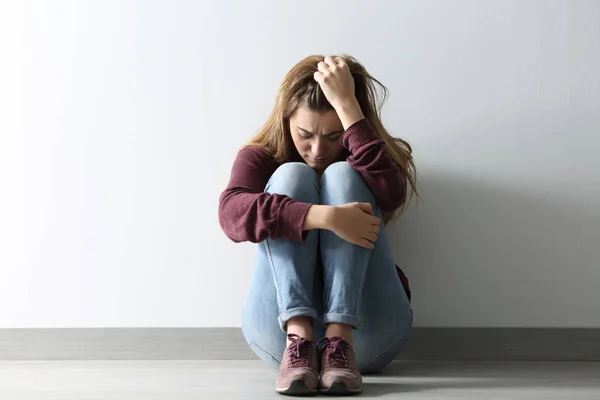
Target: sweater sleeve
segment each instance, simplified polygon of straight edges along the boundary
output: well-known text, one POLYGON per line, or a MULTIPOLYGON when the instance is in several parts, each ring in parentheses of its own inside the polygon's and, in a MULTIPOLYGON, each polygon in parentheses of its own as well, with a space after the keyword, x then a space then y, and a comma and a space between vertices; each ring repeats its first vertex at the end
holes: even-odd
POLYGON ((388 154, 383 141, 377 137, 375 132, 369 121, 365 118, 350 126, 344 133, 342 137, 342 144, 350 153, 347 161, 354 169, 360 173, 372 192, 383 213, 394 210, 404 203, 406 192, 406 177, 398 165, 388 154))
POLYGON ((265 193, 264 189, 270 177, 276 169, 278 165, 268 153, 259 148, 247 147, 240 150, 233 165, 228 186, 222 193, 219 199, 218 215, 220 226, 228 238, 235 242, 249 241, 255 243, 268 239, 284 238, 295 241, 302 241, 304 220, 311 204, 297 201, 285 195, 265 193))

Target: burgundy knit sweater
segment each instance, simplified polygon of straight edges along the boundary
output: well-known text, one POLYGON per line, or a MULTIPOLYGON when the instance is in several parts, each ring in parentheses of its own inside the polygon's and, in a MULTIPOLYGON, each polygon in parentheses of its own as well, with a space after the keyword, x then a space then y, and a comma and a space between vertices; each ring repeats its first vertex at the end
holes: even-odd
MULTIPOLYGON (((227 237, 236 242, 248 241, 258 243, 268 238, 272 239, 283 238, 295 241, 302 241, 304 220, 311 204, 294 200, 286 195, 265 193, 264 190, 270 177, 281 164, 264 150, 251 145, 239 151, 232 168, 229 184, 220 196, 218 212, 220 225, 227 237)), ((345 150, 343 156, 356 171, 360 173, 373 194, 378 205, 383 213, 397 209, 406 199, 406 177, 392 158, 387 154, 384 142, 376 136, 375 132, 367 119, 362 119, 348 128, 341 137, 341 142, 345 150)), ((402 270, 396 266, 399 277, 409 300, 411 296, 408 280, 402 270)))

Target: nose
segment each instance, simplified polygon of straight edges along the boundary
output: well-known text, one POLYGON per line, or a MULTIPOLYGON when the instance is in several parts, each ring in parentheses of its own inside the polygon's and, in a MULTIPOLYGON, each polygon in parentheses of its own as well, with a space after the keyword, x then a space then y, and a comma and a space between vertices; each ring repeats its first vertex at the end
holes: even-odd
POLYGON ((311 150, 314 156, 318 158, 325 154, 324 153, 325 147, 323 139, 318 138, 312 143, 311 150))

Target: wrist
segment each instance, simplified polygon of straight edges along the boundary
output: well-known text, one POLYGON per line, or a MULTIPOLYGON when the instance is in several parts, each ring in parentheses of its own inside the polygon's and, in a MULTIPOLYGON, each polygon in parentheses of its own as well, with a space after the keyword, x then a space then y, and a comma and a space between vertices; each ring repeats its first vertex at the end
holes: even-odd
POLYGON ((303 230, 320 229, 331 229, 335 207, 327 205, 312 205, 309 209, 304 221, 303 230))
POLYGON ((352 96, 351 98, 347 98, 340 101, 336 104, 335 104, 334 108, 339 112, 348 112, 358 110, 360 110, 360 106, 356 98, 357 97, 352 96))
POLYGON ((344 130, 347 130, 350 126, 359 121, 365 117, 363 113, 357 100, 355 98, 341 103, 335 108, 339 118, 342 123, 344 130))

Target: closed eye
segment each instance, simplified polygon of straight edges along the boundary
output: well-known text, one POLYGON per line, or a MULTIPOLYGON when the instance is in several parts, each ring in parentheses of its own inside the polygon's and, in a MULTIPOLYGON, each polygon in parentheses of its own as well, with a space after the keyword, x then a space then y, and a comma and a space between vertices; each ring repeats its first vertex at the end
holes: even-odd
MULTIPOLYGON (((333 132, 323 135, 325 136, 330 140, 335 141, 339 139, 343 133, 344 132, 342 129, 341 131, 333 132)), ((306 139, 312 137, 313 134, 307 130, 298 126, 297 128, 300 136, 306 139)))

